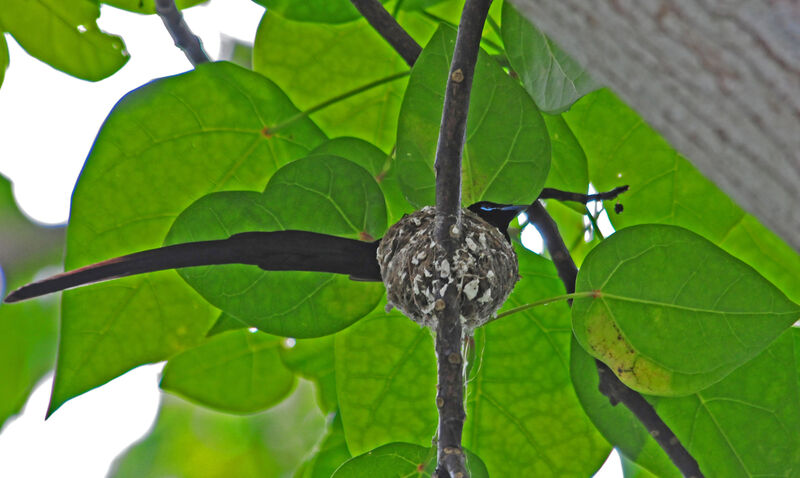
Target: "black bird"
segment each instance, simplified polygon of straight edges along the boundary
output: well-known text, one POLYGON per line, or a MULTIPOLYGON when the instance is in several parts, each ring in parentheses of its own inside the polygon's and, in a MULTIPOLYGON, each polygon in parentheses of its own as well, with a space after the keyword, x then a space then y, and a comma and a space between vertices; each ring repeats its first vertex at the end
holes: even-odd
MULTIPOLYGON (((380 270, 376 257, 377 248, 380 241, 368 242, 306 231, 286 230, 270 232, 248 232, 236 234, 226 239, 184 243, 143 251, 111 259, 57 275, 24 286, 10 293, 5 299, 6 303, 16 302, 83 285, 127 276, 170 269, 197 266, 228 264, 248 264, 272 271, 311 271, 347 274, 351 279, 366 281, 382 281, 380 270)), ((467 207, 502 232, 508 240, 507 228, 511 220, 528 207, 482 201, 467 207)))

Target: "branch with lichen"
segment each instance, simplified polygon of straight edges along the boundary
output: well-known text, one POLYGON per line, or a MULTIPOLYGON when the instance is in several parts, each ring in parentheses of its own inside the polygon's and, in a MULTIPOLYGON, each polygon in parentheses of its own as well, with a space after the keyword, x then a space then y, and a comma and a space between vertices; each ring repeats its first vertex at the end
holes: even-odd
MULTIPOLYGON (((436 210, 434 240, 441 248, 445 261, 452 260, 457 246, 461 224, 461 173, 462 155, 472 82, 483 28, 491 0, 467 0, 463 9, 448 78, 435 161, 436 183, 436 210)), ((462 353, 463 327, 459 319, 461 295, 453 283, 443 291, 436 291, 440 307, 436 312, 437 320, 435 344, 438 366, 438 390, 436 402, 439 411, 437 465, 436 476, 440 478, 461 476, 468 477, 461 441, 465 417, 464 402, 464 359, 462 353)))

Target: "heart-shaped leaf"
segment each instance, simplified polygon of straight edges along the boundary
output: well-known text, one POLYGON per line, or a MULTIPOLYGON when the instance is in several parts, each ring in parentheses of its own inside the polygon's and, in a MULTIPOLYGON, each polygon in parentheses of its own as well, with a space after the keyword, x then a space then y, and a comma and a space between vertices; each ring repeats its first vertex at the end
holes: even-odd
MULTIPOLYGON (((177 219, 167 238, 169 244, 194 241, 226 238, 239 232, 296 229, 354 237, 366 236, 379 237, 386 227, 386 215, 382 193, 371 175, 357 164, 336 156, 317 155, 289 163, 274 174, 263 193, 240 191, 214 193, 201 198, 184 211, 177 219)), ((315 337, 333 333, 349 325, 373 309, 384 293, 381 284, 350 281, 346 276, 328 273, 277 271, 265 271, 255 266, 227 265, 180 269, 181 276, 207 300, 230 315, 271 334, 295 337, 315 337)))
MULTIPOLYGON (((462 167, 463 181, 462 197, 466 205, 483 199, 505 203, 528 203, 537 197, 546 180, 550 166, 550 144, 546 127, 536 106, 526 92, 485 52, 481 51, 478 58, 471 95, 462 167)), ((397 163, 401 187, 409 201, 417 207, 435 203, 434 160, 443 106, 445 88, 456 37, 455 29, 442 25, 431 39, 414 66, 403 101, 398 122, 397 163)))
POLYGON ((596 247, 586 258, 578 275, 576 291, 590 293, 593 297, 576 299, 573 305, 573 327, 579 343, 591 354, 608 364, 626 385, 642 392, 660 395, 685 395, 699 391, 720 380, 733 370, 759 353, 800 317, 800 307, 750 267, 695 233, 675 226, 659 225, 641 225, 620 230, 596 247))
POLYGON ((164 389, 176 393, 206 406, 223 411, 238 413, 255 413, 278 403, 288 396, 295 384, 295 376, 283 363, 279 355, 282 339, 259 332, 240 329, 216 335, 200 346, 185 351, 169 360, 164 370, 160 386, 164 389))

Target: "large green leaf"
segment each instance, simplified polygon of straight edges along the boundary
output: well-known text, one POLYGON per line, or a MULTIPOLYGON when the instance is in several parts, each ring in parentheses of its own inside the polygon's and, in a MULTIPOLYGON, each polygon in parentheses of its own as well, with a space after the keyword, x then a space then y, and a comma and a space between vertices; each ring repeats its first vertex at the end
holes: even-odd
POLYGON ((320 154, 331 154, 347 158, 365 168, 375 179, 383 192, 386 203, 389 222, 391 225, 401 219, 403 215, 412 213, 413 209, 405 199, 399 185, 396 168, 396 163, 390 155, 385 153, 375 146, 361 139, 350 137, 338 137, 323 143, 313 150, 309 155, 320 154))
MULTIPOLYGON (((326 24, 335 24, 348 22, 359 18, 362 16, 349 0, 305 0, 301 1, 291 0, 254 0, 268 9, 288 19, 300 22, 314 22, 326 24)), ((389 0, 381 0, 383 4, 389 0)))
MULTIPOLYGON (((421 478, 433 476, 436 467, 437 449, 425 447, 409 443, 390 443, 353 458, 341 466, 331 477, 336 478, 352 478, 393 477, 400 478, 417 477, 421 478)), ((488 478, 489 474, 484 464, 479 457, 465 449, 467 467, 472 478, 488 478)))
MULTIPOLYGON (((483 199, 506 203, 527 203, 536 198, 545 182, 550 166, 550 146, 547 129, 537 108, 525 91, 487 54, 481 51, 478 58, 472 90, 463 159, 463 201, 467 204, 483 199)), ((399 119, 397 152, 398 172, 402 189, 411 203, 418 207, 435 203, 435 179, 433 167, 447 78, 456 36, 455 30, 443 25, 430 41, 416 62, 404 97, 399 119)))
POLYGON ((190 404, 170 395, 164 395, 155 426, 147 436, 127 450, 112 466, 108 476, 113 478, 168 477, 209 478, 229 477, 244 478, 284 478, 291 475, 324 430, 324 418, 315 407, 313 394, 308 383, 301 382, 293 395, 275 408, 250 416, 238 416, 214 411, 190 404))
POLYGON ((164 370, 161 385, 163 389, 176 393, 201 404, 222 411, 237 413, 252 413, 266 409, 282 401, 291 391, 295 383, 295 376, 283 363, 279 354, 282 339, 259 332, 241 329, 216 335, 200 346, 184 351, 169 360, 164 370))
POLYGON ((586 157, 583 150, 567 124, 560 115, 542 115, 546 125, 550 140, 551 148, 551 166, 546 181, 545 186, 566 191, 585 193, 588 189, 588 167, 586 157))
MULTIPOLYGON (((568 306, 563 301, 546 307, 538 307, 497 320, 476 331, 475 339, 476 361, 469 378, 467 392, 467 421, 464 432, 464 445, 480 455, 493 476, 514 476, 520 470, 531 476, 589 476, 601 466, 611 449, 590 423, 583 411, 571 384, 568 362, 571 331, 568 306)), ((551 261, 518 248, 521 279, 504 306, 505 309, 564 293, 564 288, 551 261)))
MULTIPOLYGON (((263 136, 263 128, 296 115, 297 110, 276 86, 259 75, 227 63, 202 64, 192 72, 152 82, 126 95, 112 110, 96 140, 73 195, 66 260, 68 270, 111 257, 161 245, 176 216, 198 197, 210 192, 231 189, 262 189, 276 168, 302 156, 326 138, 309 119, 298 121, 279 134, 263 136)), ((50 407, 51 412, 68 399, 97 386, 140 364, 159 361, 201 342, 216 312, 173 272, 166 271, 65 292, 62 304, 62 325, 55 385, 50 407)))
POLYGON ((0 85, 2 85, 4 78, 5 72, 8 67, 9 63, 9 53, 7 43, 4 35, 1 29, 0 32, 0 85))
POLYGON ((559 113, 565 111, 577 100, 587 93, 600 87, 578 63, 564 52, 524 17, 509 3, 504 2, 502 13, 502 34, 507 56, 512 68, 519 76, 524 87, 542 111, 550 113, 559 113))
MULTIPOLYGON (((200 199, 181 213, 167 237, 169 244, 225 238, 240 232, 260 230, 266 231, 287 229, 306 230, 352 237, 380 237, 387 226, 382 192, 368 172, 356 164, 336 156, 316 155, 293 162, 283 167, 273 175, 263 194, 246 191, 213 193, 200 199)), ((280 271, 265 271, 255 266, 225 265, 181 269, 179 274, 212 304, 249 325, 271 334, 295 337, 315 337, 329 334, 340 330, 371 311, 383 295, 382 284, 351 281, 347 276, 328 273, 280 271)))
POLYGON ((335 413, 332 418, 329 418, 327 432, 320 443, 315 448, 313 455, 301 465, 298 471, 294 473, 294 478, 330 478, 339 466, 351 458, 345 439, 340 413, 335 413))
POLYGON ((577 278, 576 291, 594 294, 590 297, 575 299, 573 306, 573 327, 578 341, 590 353, 607 363, 626 385, 639 391, 660 395, 686 395, 706 388, 758 354, 800 317, 800 306, 787 299, 784 294, 750 267, 695 233, 675 226, 661 225, 641 225, 620 230, 596 247, 586 258, 577 278))
POLYGON ((404 441, 427 446, 435 433, 437 425, 436 392, 436 368, 432 338, 429 330, 418 326, 398 312, 385 313, 381 306, 368 316, 335 337, 335 359, 337 392, 348 449, 355 456, 392 441, 404 441))
MULTIPOLYGON (((340 25, 294 22, 268 11, 263 17, 256 36, 253 55, 254 69, 272 80, 285 91, 300 108, 307 109, 340 95, 376 81, 407 70, 407 66, 391 47, 365 20, 340 25)), ((385 150, 393 147, 395 140, 395 126, 406 79, 402 78, 371 89, 331 105, 311 115, 312 119, 330 136, 355 136, 370 142, 385 150)), ((294 5, 303 5, 308 2, 290 2, 294 5)))
MULTIPOLYGON (((155 7, 155 0, 103 0, 100 2, 117 8, 118 8, 141 14, 153 14, 156 12, 155 7)), ((175 0, 176 7, 181 10, 201 3, 205 0, 175 0)))
POLYGON ((107 77, 119 70, 127 61, 129 57, 121 38, 101 32, 96 23, 100 13, 99 4, 92 0, 0 0, 0 23, 28 53, 61 71, 85 80, 97 81, 107 77))
POLYGON ((610 215, 612 223, 617 229, 641 223, 663 223, 681 226, 700 234, 755 268, 796 302, 800 301, 800 256, 781 240, 738 206, 676 151, 635 112, 607 90, 600 90, 577 102, 564 117, 586 153, 589 164, 590 179, 598 190, 605 190, 627 183, 631 189, 623 198, 625 209, 624 214, 610 215))

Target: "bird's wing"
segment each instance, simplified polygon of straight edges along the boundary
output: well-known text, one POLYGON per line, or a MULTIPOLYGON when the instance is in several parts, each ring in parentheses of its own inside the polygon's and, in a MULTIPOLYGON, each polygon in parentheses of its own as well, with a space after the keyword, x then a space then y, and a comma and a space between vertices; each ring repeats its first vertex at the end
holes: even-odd
POLYGON ((269 271, 311 271, 347 274, 353 279, 368 281, 382 281, 376 255, 378 242, 366 242, 311 232, 286 230, 270 232, 247 232, 234 235, 227 239, 185 243, 138 252, 90 265, 23 286, 7 296, 5 302, 16 302, 75 287, 116 278, 168 269, 221 264, 252 264, 269 271))

